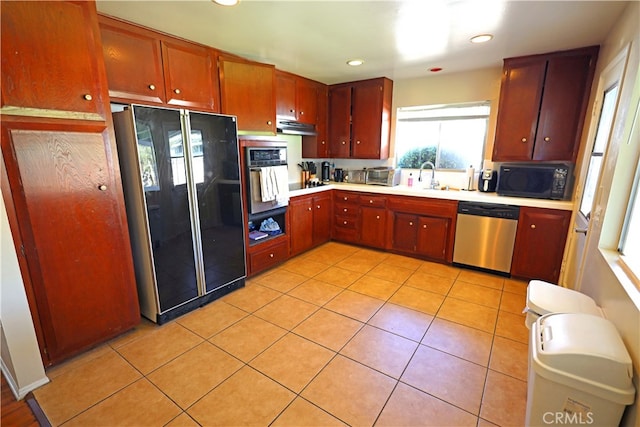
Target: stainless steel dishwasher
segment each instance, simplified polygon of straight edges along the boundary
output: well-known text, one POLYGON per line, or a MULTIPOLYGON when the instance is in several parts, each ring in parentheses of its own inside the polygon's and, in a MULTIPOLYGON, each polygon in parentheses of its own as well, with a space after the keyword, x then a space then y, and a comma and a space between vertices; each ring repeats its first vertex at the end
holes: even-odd
POLYGON ((510 271, 519 214, 519 206, 459 201, 454 247, 453 260, 454 265, 472 267, 478 269, 487 270, 509 276, 510 271))

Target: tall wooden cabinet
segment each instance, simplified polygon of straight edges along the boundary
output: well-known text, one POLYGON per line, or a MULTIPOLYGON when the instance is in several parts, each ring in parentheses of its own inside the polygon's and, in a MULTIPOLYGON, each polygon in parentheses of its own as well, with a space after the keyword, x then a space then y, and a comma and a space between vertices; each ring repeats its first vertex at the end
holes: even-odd
POLYGON ((105 70, 99 54, 101 48, 95 3, 86 1, 61 2, 8 2, 2 4, 2 125, 1 130, 2 164, 2 190, 18 255, 29 304, 44 364, 51 365, 132 328, 140 319, 119 168, 109 112, 105 70))
POLYGON ((493 156, 493 161, 575 161, 579 147, 582 128, 591 85, 593 79, 598 50, 598 46, 588 48, 516 58, 505 59, 503 72, 493 156))
POLYGON ((392 90, 392 81, 385 78, 367 80, 333 85, 329 87, 329 149, 331 157, 342 158, 377 159, 387 159, 389 154, 392 90))

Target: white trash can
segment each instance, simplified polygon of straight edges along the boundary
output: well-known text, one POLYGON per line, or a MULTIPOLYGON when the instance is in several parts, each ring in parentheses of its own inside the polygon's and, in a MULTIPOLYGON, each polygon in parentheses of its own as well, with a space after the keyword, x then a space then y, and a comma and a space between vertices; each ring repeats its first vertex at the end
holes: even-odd
POLYGON ((626 405, 634 403, 635 390, 632 382, 632 361, 616 328, 610 321, 601 317, 580 313, 554 313, 540 317, 532 326, 530 338, 528 384, 525 426, 567 425, 572 426, 618 426, 626 405))
POLYGON ((528 329, 531 329, 532 323, 536 321, 540 316, 551 313, 584 313, 604 317, 602 310, 598 307, 593 299, 588 296, 577 291, 565 288, 548 282, 537 280, 533 280, 529 282, 527 289, 526 316, 525 323, 528 329))

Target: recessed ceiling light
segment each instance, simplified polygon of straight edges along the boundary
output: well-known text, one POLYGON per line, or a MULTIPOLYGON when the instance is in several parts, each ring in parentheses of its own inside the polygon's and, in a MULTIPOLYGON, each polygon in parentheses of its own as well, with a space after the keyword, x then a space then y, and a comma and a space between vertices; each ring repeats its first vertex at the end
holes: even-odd
POLYGON ((238 4, 240 0, 211 0, 215 3, 224 6, 233 6, 238 4))
POLYGON ((347 64, 351 66, 359 66, 363 64, 364 62, 364 60, 360 59, 353 59, 348 61, 347 60, 347 64))
POLYGON ((493 37, 493 35, 489 34, 481 34, 483 35, 478 35, 471 38, 470 41, 473 43, 482 43, 490 41, 493 37))

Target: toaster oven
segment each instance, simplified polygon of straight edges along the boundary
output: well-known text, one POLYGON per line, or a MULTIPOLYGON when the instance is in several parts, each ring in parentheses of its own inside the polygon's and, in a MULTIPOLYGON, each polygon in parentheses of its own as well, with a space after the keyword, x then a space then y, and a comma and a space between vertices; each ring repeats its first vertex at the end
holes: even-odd
POLYGON ((372 168, 366 169, 366 184, 380 185, 387 186, 394 186, 399 185, 401 176, 399 169, 395 169, 384 167, 378 168, 372 168))

